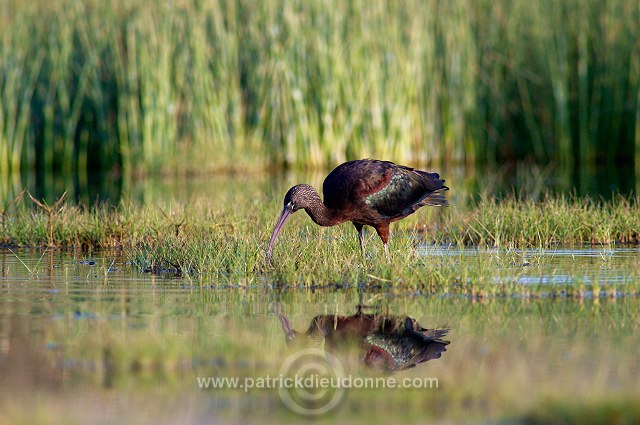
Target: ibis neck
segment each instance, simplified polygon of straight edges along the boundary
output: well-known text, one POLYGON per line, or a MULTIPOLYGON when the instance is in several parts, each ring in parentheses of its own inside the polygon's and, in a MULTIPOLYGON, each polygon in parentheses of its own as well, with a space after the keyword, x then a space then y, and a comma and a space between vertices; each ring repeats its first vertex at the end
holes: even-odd
POLYGON ((319 196, 312 203, 304 208, 307 213, 315 223, 321 226, 331 226, 339 224, 344 221, 332 210, 328 209, 320 199, 319 196))

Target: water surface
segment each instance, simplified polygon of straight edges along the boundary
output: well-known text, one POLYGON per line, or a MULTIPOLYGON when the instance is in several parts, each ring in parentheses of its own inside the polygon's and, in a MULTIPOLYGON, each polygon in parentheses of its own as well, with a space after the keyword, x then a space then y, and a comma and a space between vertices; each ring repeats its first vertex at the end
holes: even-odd
POLYGON ((390 420, 409 423, 476 423, 518 417, 554 399, 564 403, 591 402, 614 397, 633 398, 640 394, 640 370, 635 353, 639 339, 638 301, 635 293, 623 289, 636 281, 640 253, 634 249, 564 249, 525 252, 436 249, 426 247, 422 253, 467 266, 493 264, 496 269, 485 271, 499 286, 504 279, 516 279, 523 287, 598 280, 606 292, 582 299, 520 297, 475 299, 407 293, 385 286, 322 290, 289 289, 283 292, 271 284, 223 287, 215 281, 198 281, 137 273, 121 258, 108 255, 85 256, 52 251, 0 251, 0 410, 10 423, 220 423, 293 423, 323 407, 321 395, 331 400, 336 391, 296 393, 289 399, 277 388, 257 388, 257 382, 282 375, 283 367, 314 370, 339 368, 350 379, 377 378, 417 384, 407 388, 346 388, 336 404, 319 415, 322 422, 386 423, 390 420), (334 333, 326 341, 301 338, 289 345, 282 317, 286 317, 291 329, 303 333, 312 328, 316 317, 354 317, 362 304, 362 312, 399 323, 401 339, 406 317, 429 329, 445 329, 446 349, 412 367, 397 371, 373 367, 364 360, 377 358, 358 340, 333 351, 337 364, 318 354, 337 341, 342 345, 342 334, 334 333), (208 378, 237 378, 244 388, 202 388, 208 378), (291 400, 308 410, 297 411, 291 400), (613 284, 616 297, 607 292, 613 284))
MULTIPOLYGON (((27 189, 37 198, 52 202, 66 191, 73 202, 86 205, 101 203, 116 205, 120 202, 148 203, 190 200, 194 196, 217 199, 220 193, 242 190, 250 187, 272 196, 281 197, 291 185, 299 183, 309 183, 320 190, 324 179, 333 167, 322 170, 309 171, 293 170, 281 170, 269 173, 248 170, 236 173, 222 173, 209 176, 183 177, 170 176, 147 178, 125 178, 116 170, 103 173, 75 174, 26 173, 9 175, 0 178, 0 205, 10 203, 23 189, 27 189)), ((608 199, 614 194, 630 195, 638 192, 640 183, 634 177, 634 169, 622 166, 614 167, 579 168, 572 170, 552 166, 542 167, 526 163, 514 163, 500 167, 469 167, 465 164, 448 164, 442 167, 435 165, 423 166, 419 168, 440 173, 452 190, 447 194, 453 205, 464 203, 481 195, 490 196, 508 196, 515 193, 535 199, 542 197, 545 193, 573 193, 579 196, 608 199)))

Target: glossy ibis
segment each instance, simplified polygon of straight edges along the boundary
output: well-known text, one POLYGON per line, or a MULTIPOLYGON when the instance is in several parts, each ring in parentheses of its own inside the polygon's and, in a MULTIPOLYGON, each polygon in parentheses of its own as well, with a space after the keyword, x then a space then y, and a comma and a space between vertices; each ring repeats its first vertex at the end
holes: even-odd
POLYGON ((447 333, 447 329, 425 329, 414 319, 408 316, 392 316, 377 314, 364 314, 359 305, 355 314, 350 316, 328 315, 320 315, 313 318, 306 332, 302 333, 293 329, 288 318, 282 314, 279 304, 277 312, 288 345, 300 343, 311 346, 324 346, 324 350, 337 354, 344 349, 355 348, 361 353, 360 357, 366 366, 375 369, 391 372, 407 369, 430 360, 440 358, 450 342, 442 339, 447 333))
POLYGON ((276 238, 292 213, 303 208, 316 224, 323 226, 332 226, 351 221, 357 230, 361 250, 364 254, 363 225, 373 226, 383 243, 386 253, 390 223, 405 218, 424 205, 439 206, 448 205, 442 193, 448 189, 438 174, 419 170, 385 161, 369 159, 364 159, 346 162, 335 168, 325 179, 323 185, 324 203, 312 186, 305 184, 294 185, 286 194, 284 200, 284 207, 271 236, 267 252, 267 259, 269 263, 276 238))

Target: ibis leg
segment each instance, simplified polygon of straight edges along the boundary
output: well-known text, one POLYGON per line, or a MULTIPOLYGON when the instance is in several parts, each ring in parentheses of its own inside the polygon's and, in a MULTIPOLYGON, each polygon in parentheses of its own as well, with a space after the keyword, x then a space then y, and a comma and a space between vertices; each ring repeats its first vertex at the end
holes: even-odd
POLYGON ((376 231, 381 240, 382 240, 385 252, 385 255, 388 259, 388 245, 387 245, 389 237, 389 225, 387 224, 380 224, 376 226, 375 227, 376 231))
POLYGON ((353 223, 355 228, 356 228, 358 234, 359 242, 362 254, 366 253, 365 252, 364 240, 363 229, 363 224, 353 223))

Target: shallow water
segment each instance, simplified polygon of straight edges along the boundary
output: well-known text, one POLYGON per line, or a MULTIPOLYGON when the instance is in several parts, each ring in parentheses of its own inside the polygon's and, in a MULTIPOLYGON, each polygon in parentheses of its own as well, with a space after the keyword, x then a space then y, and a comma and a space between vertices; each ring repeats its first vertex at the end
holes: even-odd
POLYGON ((596 288, 596 296, 608 296, 612 294, 605 290, 613 288, 615 296, 632 295, 622 285, 640 281, 640 248, 608 246, 600 248, 586 247, 574 247, 547 249, 509 250, 469 248, 465 249, 424 246, 419 250, 421 255, 427 256, 457 258, 463 261, 471 257, 481 256, 493 259, 493 282, 497 284, 513 282, 524 285, 581 285, 596 288))
POLYGON ((522 296, 475 299, 410 294, 388 287, 318 290, 280 289, 275 285, 221 287, 215 281, 199 282, 134 272, 121 258, 97 255, 89 258, 55 251, 0 251, 0 423, 211 423, 298 422, 302 416, 319 417, 322 422, 379 423, 389 422, 476 423, 519 417, 553 399, 568 403, 598 401, 611 396, 636 399, 640 389, 640 367, 635 353, 640 335, 637 294, 624 288, 637 281, 640 252, 636 249, 559 249, 542 251, 454 250, 425 247, 422 254, 459 262, 462 267, 495 266, 485 272, 498 284, 512 278, 524 286, 573 282, 589 291, 597 280, 605 294, 577 299, 566 297, 532 299, 522 296), (414 320, 424 328, 449 330, 438 338, 450 344, 431 346, 427 360, 405 370, 395 370, 371 346, 371 341, 383 339, 387 346, 414 336, 414 320), (289 372, 339 379, 349 388, 285 388, 276 378, 289 372), (339 331, 341 320, 357 316, 357 305, 364 305, 360 315, 395 324, 395 331, 381 334, 379 322, 367 334, 339 331), (317 323, 326 323, 325 339, 297 334, 290 344, 285 343, 294 330, 318 329, 317 323), (211 388, 211 378, 237 379, 241 388, 229 388, 231 381, 220 381, 226 388, 211 388), (405 388, 389 388, 391 379, 405 388))

